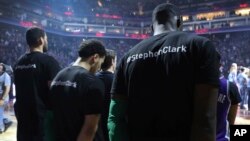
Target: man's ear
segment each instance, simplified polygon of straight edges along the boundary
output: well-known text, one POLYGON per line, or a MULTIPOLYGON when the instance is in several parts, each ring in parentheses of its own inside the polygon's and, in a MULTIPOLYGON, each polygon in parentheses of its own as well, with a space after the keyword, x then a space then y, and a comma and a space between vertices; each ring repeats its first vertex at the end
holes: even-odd
POLYGON ((94 54, 93 56, 93 60, 94 62, 98 61, 99 55, 98 54, 94 54))
POLYGON ((45 42, 44 39, 45 38, 40 37, 38 40, 37 45, 39 46, 45 42))
POLYGON ((95 55, 91 55, 93 56, 90 56, 88 60, 91 65, 95 63, 96 59, 95 60, 95 55))

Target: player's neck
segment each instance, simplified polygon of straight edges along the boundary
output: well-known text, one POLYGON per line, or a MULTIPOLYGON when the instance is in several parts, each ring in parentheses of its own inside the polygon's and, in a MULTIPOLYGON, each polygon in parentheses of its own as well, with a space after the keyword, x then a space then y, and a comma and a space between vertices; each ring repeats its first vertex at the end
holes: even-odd
POLYGON ((154 26, 154 36, 157 35, 164 33, 166 33, 172 31, 177 31, 175 29, 170 26, 167 26, 167 27, 161 24, 161 25, 154 26))
POLYGON ((113 67, 110 67, 110 68, 105 71, 107 71, 113 73, 114 73, 114 71, 113 67))
POLYGON ((42 47, 36 47, 34 48, 30 48, 30 52, 39 52, 43 53, 43 51, 42 47))
POLYGON ((175 31, 173 30, 155 30, 154 35, 155 36, 163 33, 167 33, 171 31, 175 31))
POLYGON ((73 64, 73 66, 78 66, 82 67, 87 70, 89 71, 91 67, 91 65, 89 63, 81 61, 81 58, 78 58, 73 64))

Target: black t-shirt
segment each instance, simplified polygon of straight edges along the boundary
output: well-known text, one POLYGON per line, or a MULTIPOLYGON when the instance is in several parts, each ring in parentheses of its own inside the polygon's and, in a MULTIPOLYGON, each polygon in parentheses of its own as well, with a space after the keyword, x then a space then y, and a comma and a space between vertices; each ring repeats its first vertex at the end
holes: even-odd
POLYGON ((38 52, 34 52, 28 53, 20 57, 18 61, 14 67, 14 81, 16 89, 16 97, 15 110, 17 119, 25 126, 25 129, 32 131, 34 127, 34 133, 36 127, 41 128, 45 112, 49 105, 48 99, 49 93, 49 82, 53 80, 54 76, 60 71, 60 67, 57 61, 52 57, 46 54, 38 52), (32 128, 28 128, 28 126, 31 127, 32 128))
MULTIPOLYGON (((66 68, 59 72, 52 82, 51 85, 52 109, 54 114, 54 118, 56 130, 56 140, 61 141, 76 141, 77 137, 80 132, 84 122, 85 115, 97 114, 101 114, 103 106, 103 102, 104 86, 102 82, 97 77, 90 73, 85 69, 81 67, 77 66, 72 66, 66 68)), ((98 131, 95 140, 102 140, 102 133, 98 131)))
POLYGON ((232 105, 236 105, 242 101, 242 100, 239 93, 238 87, 233 82, 229 82, 229 93, 231 104, 232 105))
POLYGON ((107 127, 107 123, 109 112, 109 108, 111 97, 111 96, 110 92, 113 80, 114 74, 108 71, 103 71, 96 73, 96 76, 102 80, 104 84, 105 88, 104 99, 104 109, 102 114, 101 123, 101 124, 103 131, 105 139, 105 141, 109 141, 108 131, 107 127))
POLYGON ((154 36, 139 43, 124 56, 117 67, 111 92, 114 95, 124 95, 129 97, 128 112, 128 127, 131 140, 136 139, 151 138, 155 140, 160 139, 187 140, 189 139, 190 132, 193 99, 195 84, 209 84, 219 86, 219 70, 218 66, 219 62, 219 55, 216 51, 212 43, 206 38, 182 32, 169 32, 154 36))

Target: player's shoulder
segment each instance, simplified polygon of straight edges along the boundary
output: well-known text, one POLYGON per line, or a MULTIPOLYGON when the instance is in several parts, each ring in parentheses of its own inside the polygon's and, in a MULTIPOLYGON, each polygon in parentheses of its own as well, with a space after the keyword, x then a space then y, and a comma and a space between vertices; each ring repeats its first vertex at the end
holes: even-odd
POLYGON ((2 78, 2 75, 4 79, 11 79, 10 76, 7 72, 5 72, 1 75, 0 75, 2 78))
POLYGON ((89 76, 89 81, 90 87, 94 88, 103 89, 104 89, 104 85, 101 79, 100 80, 97 76, 93 75, 89 75, 90 77, 89 76))
POLYGON ((47 61, 56 61, 57 62, 55 58, 54 57, 50 55, 45 53, 41 53, 40 56, 41 58, 46 60, 47 61))
POLYGON ((39 58, 39 59, 42 63, 47 65, 50 66, 59 66, 59 62, 52 56, 48 54, 42 53, 41 53, 38 58, 39 58))
POLYGON ((22 54, 18 59, 17 63, 18 63, 24 60, 28 57, 28 53, 24 53, 26 54, 22 54))
POLYGON ((18 59, 20 60, 24 60, 28 59, 29 61, 29 58, 35 58, 32 60, 40 62, 46 61, 47 63, 54 62, 52 63, 57 62, 54 57, 51 56, 45 53, 37 52, 29 52, 31 53, 27 53, 23 55, 18 59))
POLYGON ((188 32, 178 31, 171 34, 178 36, 179 36, 183 38, 185 38, 189 40, 198 41, 209 41, 209 39, 208 38, 204 36, 198 35, 194 33, 188 32))
POLYGON ((82 80, 85 80, 89 82, 90 84, 95 83, 100 83, 101 80, 94 74, 81 67, 77 66, 72 66, 68 68, 71 69, 75 69, 75 71, 77 71, 82 80))

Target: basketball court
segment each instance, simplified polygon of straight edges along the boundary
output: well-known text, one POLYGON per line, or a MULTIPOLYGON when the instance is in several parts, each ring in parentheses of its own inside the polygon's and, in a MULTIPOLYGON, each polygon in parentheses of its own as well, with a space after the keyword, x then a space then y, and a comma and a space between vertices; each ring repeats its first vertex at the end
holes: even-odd
MULTIPOLYGON (((14 112, 7 112, 7 114, 6 114, 8 118, 10 118, 13 122, 13 123, 9 128, 7 131, 2 134, 0 134, 0 141, 16 141, 16 132, 17 122, 14 115, 14 112)), ((238 109, 237 117, 236 118, 236 123, 234 124, 239 124, 250 125, 250 111, 246 110, 244 110, 238 109)))

